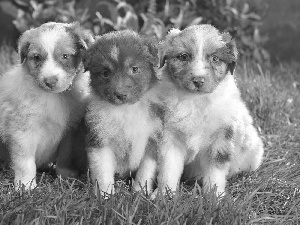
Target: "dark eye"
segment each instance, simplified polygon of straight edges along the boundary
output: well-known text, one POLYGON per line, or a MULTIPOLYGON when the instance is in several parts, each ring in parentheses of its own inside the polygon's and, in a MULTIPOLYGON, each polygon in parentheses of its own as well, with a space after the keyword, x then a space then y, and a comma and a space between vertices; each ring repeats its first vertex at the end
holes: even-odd
POLYGON ((108 78, 109 77, 111 73, 109 69, 108 70, 107 68, 103 70, 102 73, 102 77, 104 78, 108 78))
POLYGON ((212 55, 211 57, 211 61, 215 63, 219 62, 219 57, 215 55, 212 55))
POLYGON ((71 56, 68 54, 63 54, 62 57, 63 59, 67 59, 71 56))
POLYGON ((41 60, 41 56, 37 54, 36 55, 32 55, 34 56, 32 57, 35 62, 40 62, 41 60))
POLYGON ((135 66, 133 66, 132 69, 132 73, 137 73, 139 70, 139 68, 135 66))
POLYGON ((181 61, 188 61, 189 59, 189 55, 185 53, 182 53, 178 55, 177 58, 178 59, 181 61))

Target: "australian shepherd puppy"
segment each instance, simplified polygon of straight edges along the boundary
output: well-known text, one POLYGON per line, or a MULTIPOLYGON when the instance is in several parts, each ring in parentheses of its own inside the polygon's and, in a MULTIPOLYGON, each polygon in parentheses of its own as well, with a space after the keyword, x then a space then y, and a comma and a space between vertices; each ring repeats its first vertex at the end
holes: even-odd
POLYGON ((183 179, 198 179, 202 176, 205 189, 216 185, 218 194, 224 193, 225 189, 226 177, 230 176, 241 171, 248 171, 257 169, 261 163, 263 154, 263 145, 262 141, 253 125, 252 119, 241 97, 233 76, 236 65, 237 53, 236 44, 229 34, 221 33, 214 27, 210 25, 195 25, 182 30, 172 29, 166 38, 159 46, 161 75, 162 82, 156 88, 164 108, 164 132, 159 154, 159 166, 158 185, 163 188, 167 187, 174 191, 183 173, 183 179))
POLYGON ((99 188, 102 194, 114 192, 114 175, 118 173, 121 177, 128 174, 128 172, 138 170, 133 188, 137 190, 146 185, 147 190, 152 189, 152 184, 156 171, 156 149, 157 137, 161 124, 155 115, 151 113, 151 106, 147 98, 149 91, 156 82, 157 78, 154 68, 158 61, 157 50, 157 45, 153 40, 143 37, 132 31, 125 30, 123 31, 112 32, 99 37, 95 42, 84 54, 83 62, 86 69, 90 71, 91 79, 91 98, 85 119, 88 127, 88 136, 87 143, 88 158, 92 179, 99 188))
POLYGON ((37 28, 26 31, 19 39, 19 52, 22 64, 16 66, 2 76, 0 82, 0 137, 9 150, 13 171, 14 169, 16 188, 20 184, 24 184, 26 189, 36 187, 36 167, 42 167, 58 158, 57 170, 59 174, 69 176, 68 163, 68 158, 71 154, 69 149, 65 149, 70 144, 60 143, 63 137, 68 142, 67 128, 74 126, 84 112, 85 100, 88 95, 88 85, 89 77, 87 73, 83 73, 83 67, 81 61, 81 53, 94 41, 90 33, 80 27, 78 23, 67 24, 50 22, 42 25, 37 28))

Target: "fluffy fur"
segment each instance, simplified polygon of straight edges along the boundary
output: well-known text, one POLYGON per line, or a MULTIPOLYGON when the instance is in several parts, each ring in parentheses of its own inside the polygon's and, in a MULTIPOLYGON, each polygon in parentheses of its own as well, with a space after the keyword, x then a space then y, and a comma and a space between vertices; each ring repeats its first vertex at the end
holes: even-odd
POLYGON ((162 81, 156 89, 165 112, 164 117, 164 133, 159 153, 159 168, 158 183, 163 189, 167 187, 174 191, 182 174, 184 179, 198 179, 202 176, 205 189, 216 186, 218 195, 224 193, 225 189, 226 177, 242 171, 256 170, 261 163, 263 154, 263 144, 257 132, 252 123, 252 119, 245 105, 242 100, 233 75, 237 59, 237 51, 235 43, 228 34, 222 34, 215 28, 209 25, 198 25, 189 27, 182 31, 175 29, 171 31, 159 47, 160 61, 160 74, 162 81))
POLYGON ((154 40, 144 38, 132 31, 120 31, 106 34, 98 38, 94 45, 85 53, 83 62, 86 69, 90 71, 91 77, 92 100, 88 106, 88 111, 86 117, 86 121, 88 128, 88 153, 89 165, 93 181, 97 181, 100 191, 109 193, 114 192, 114 176, 117 172, 120 176, 128 175, 130 171, 138 170, 134 186, 134 190, 138 190, 147 183, 147 190, 151 189, 156 170, 156 151, 157 135, 161 126, 160 122, 151 111, 151 107, 147 99, 150 89, 156 82, 157 78, 153 67, 157 64, 158 59, 157 54, 157 47, 154 40))
POLYGON ((36 187, 36 168, 42 167, 53 161, 58 157, 57 168, 57 173, 68 176, 74 174, 69 169, 68 157, 71 153, 70 145, 63 143, 69 139, 67 129, 74 126, 83 114, 85 105, 85 101, 88 96, 88 83, 89 77, 87 73, 83 73, 83 67, 81 61, 81 53, 94 40, 89 32, 85 31, 76 23, 70 24, 54 23, 50 22, 24 32, 19 41, 19 51, 21 63, 13 68, 2 76, 0 82, 0 135, 2 140, 8 147, 12 165, 15 175, 15 183, 17 189, 19 184, 24 184, 26 189, 36 187))

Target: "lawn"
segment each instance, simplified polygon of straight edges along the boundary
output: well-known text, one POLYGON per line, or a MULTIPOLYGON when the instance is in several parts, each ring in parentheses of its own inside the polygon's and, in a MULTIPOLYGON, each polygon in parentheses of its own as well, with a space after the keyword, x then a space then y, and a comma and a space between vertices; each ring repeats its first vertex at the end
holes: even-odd
MULTIPOLYGON (((264 161, 261 167, 253 173, 242 173, 228 180, 226 189, 227 193, 222 199, 218 199, 213 192, 203 193, 199 185, 182 185, 174 197, 160 196, 156 200, 151 200, 141 193, 133 193, 128 190, 128 181, 118 181, 117 193, 109 199, 98 198, 94 196, 88 174, 77 180, 73 179, 65 180, 55 177, 54 172, 38 173, 38 187, 30 192, 15 192, 13 186, 13 172, 7 165, 0 165, 0 224, 173 224, 296 224, 300 224, 300 67, 295 64, 282 64, 267 68, 262 65, 249 62, 239 62, 239 67, 236 72, 236 78, 244 99, 262 136, 265 147, 264 161)), ((7 70, 12 64, 18 62, 15 54, 10 48, 1 46, 0 51, 0 74, 7 70)))

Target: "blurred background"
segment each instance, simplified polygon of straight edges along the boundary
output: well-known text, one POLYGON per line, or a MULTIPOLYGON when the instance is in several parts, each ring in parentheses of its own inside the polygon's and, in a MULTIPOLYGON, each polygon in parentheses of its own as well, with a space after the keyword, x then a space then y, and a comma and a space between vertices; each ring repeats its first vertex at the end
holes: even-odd
POLYGON ((117 0, 45 0, 0 0, 0 45, 10 45, 16 48, 17 40, 21 33, 28 29, 49 21, 64 22, 78 21, 85 27, 93 31, 96 36, 114 30, 131 29, 147 35, 155 35, 160 41, 164 38, 169 29, 173 27, 182 29, 189 25, 205 23, 212 24, 222 31, 228 31, 237 41, 241 58, 254 61, 265 65, 272 65, 282 62, 300 62, 300 0, 294 0, 210 0, 129 0, 125 1, 117 0))

